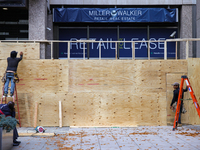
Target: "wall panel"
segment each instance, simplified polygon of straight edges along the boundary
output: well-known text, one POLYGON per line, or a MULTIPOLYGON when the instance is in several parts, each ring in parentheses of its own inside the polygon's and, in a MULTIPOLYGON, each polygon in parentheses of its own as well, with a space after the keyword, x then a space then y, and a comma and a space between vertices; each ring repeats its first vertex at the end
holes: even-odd
POLYGON ((7 59, 7 57, 10 57, 10 52, 15 50, 16 51, 18 52, 18 57, 21 50, 24 53, 23 58, 23 59, 34 60, 40 59, 40 44, 38 43, 28 43, 30 44, 24 43, 0 43, 0 59, 7 59))
MULTIPOLYGON (((167 125, 168 105, 170 100, 166 94, 166 90, 171 95, 173 90, 169 85, 173 83, 175 79, 169 75, 174 73, 177 80, 182 73, 187 74, 187 61, 185 60, 174 61, 154 60, 148 61, 150 60, 22 60, 19 65, 18 73, 21 80, 17 85, 18 92, 22 126, 33 126, 35 102, 38 102, 38 114, 37 125, 46 126, 59 126, 58 113, 58 102, 62 100, 63 122, 63 126, 126 126, 149 125, 167 125)), ((5 69, 6 60, 0 60, 1 65, 0 69, 1 77, 5 69)), ((2 88, 2 82, 0 85, 2 88)))
MULTIPOLYGON (((200 72, 200 59, 194 58, 192 59, 188 59, 188 74, 189 80, 193 89, 194 93, 199 104, 200 104, 200 91, 199 93, 200 85, 200 80, 199 76, 200 72)), ((189 119, 191 124, 197 125, 195 124, 200 124, 200 119, 194 105, 192 101, 190 101, 189 104, 190 104, 189 107, 189 114, 190 118, 189 119)))

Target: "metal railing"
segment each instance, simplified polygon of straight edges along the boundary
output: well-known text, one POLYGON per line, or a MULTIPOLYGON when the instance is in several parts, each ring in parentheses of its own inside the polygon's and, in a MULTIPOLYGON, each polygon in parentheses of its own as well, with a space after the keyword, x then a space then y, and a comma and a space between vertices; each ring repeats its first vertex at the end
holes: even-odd
POLYGON ((67 43, 68 47, 67 46, 67 51, 68 55, 67 58, 70 59, 70 43, 83 43, 83 60, 85 60, 85 54, 86 50, 85 45, 87 43, 97 43, 100 45, 99 48, 99 58, 97 59, 101 60, 102 58, 101 53, 102 55, 101 44, 102 43, 107 43, 107 42, 111 43, 115 43, 115 59, 118 59, 117 53, 118 49, 118 44, 121 43, 131 43, 132 47, 132 57, 133 61, 136 57, 135 56, 135 43, 142 43, 146 42, 148 46, 147 45, 148 56, 147 56, 149 61, 151 59, 150 54, 150 43, 161 42, 165 43, 164 44, 164 60, 167 60, 167 43, 171 42, 175 42, 175 58, 177 61, 178 46, 178 42, 185 42, 185 49, 186 57, 184 58, 188 59, 189 55, 189 42, 195 42, 200 41, 200 38, 187 38, 183 39, 169 39, 165 40, 149 41, 103 41, 85 40, 69 41, 51 40, 4 40, 0 41, 0 43, 10 42, 23 43, 47 43, 51 45, 51 59, 53 59, 53 44, 56 43, 67 43))

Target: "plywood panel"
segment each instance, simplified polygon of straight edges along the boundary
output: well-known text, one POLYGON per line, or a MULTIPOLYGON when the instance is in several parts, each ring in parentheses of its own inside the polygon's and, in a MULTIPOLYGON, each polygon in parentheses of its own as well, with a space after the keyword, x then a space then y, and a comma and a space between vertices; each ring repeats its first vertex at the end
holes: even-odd
POLYGON ((99 113, 100 113, 99 125, 102 126, 135 126, 138 124, 140 117, 138 114, 140 111, 140 101, 139 96, 134 95, 130 93, 122 93, 114 94, 102 93, 101 97, 99 113))
POLYGON ((187 61, 185 60, 162 60, 161 63, 161 70, 162 72, 171 73, 176 73, 180 72, 181 73, 183 72, 187 72, 187 61))
MULTIPOLYGON (((7 59, 7 57, 10 57, 10 52, 14 50, 18 52, 18 53, 22 51, 24 53, 23 58, 23 59, 27 60, 25 59, 33 60, 40 59, 40 44, 38 43, 0 43, 0 59, 7 59)), ((19 53, 18 56, 19 58, 19 53)))
MULTIPOLYGON (((20 114, 21 122, 23 126, 33 126, 33 122, 34 110, 34 98, 32 93, 18 93, 18 101, 20 114)), ((18 115, 15 116, 18 118, 18 115)), ((16 109, 17 111, 17 107, 15 107, 16 109)))
MULTIPOLYGON (((45 60, 24 60, 19 63, 18 69, 18 73, 20 80, 21 81, 15 85, 17 85, 17 89, 19 93, 38 93, 43 92, 41 93, 49 92, 47 93, 52 92, 52 93, 57 92, 67 92, 68 90, 68 61, 58 60, 51 60, 53 61, 45 60)), ((0 76, 1 78, 3 74, 7 65, 5 60, 0 60, 0 62, 2 65, 2 67, 0 67, 0 76)), ((1 82, 0 86, 3 86, 1 82)))
MULTIPOLYGON (((200 59, 198 58, 192 58, 194 59, 190 58, 192 59, 188 59, 188 77, 189 79, 194 92, 197 100, 200 105, 200 91, 199 93, 200 85, 200 80, 199 76, 200 72, 200 59)), ((190 118, 190 123, 195 124, 195 125, 198 124, 199 126, 200 122, 200 119, 195 108, 194 104, 191 102, 190 101, 189 110, 190 116, 189 120, 190 118)))
POLYGON ((103 61, 95 60, 88 61, 84 60, 81 60, 77 61, 70 61, 69 64, 70 68, 69 69, 69 77, 70 75, 69 82, 69 88, 70 92, 113 92, 117 91, 121 92, 125 92, 124 86, 129 86, 129 91, 134 91, 134 85, 135 81, 134 74, 134 61, 129 61, 127 62, 118 60, 119 61, 111 60, 101 60, 103 61))
MULTIPOLYGON (((54 94, 46 93, 46 95, 40 97, 41 101, 39 101, 39 110, 38 119, 39 125, 48 126, 58 126, 57 117, 58 119, 58 101, 51 99, 55 99, 58 95, 58 99, 62 101, 63 105, 63 116, 67 119, 63 119, 63 123, 68 122, 66 125, 73 126, 125 126, 148 125, 155 125, 160 124, 160 120, 158 117, 158 109, 162 107, 157 103, 158 96, 156 93, 153 97, 152 94, 144 96, 140 96, 136 94, 126 93, 111 94, 105 93, 79 93, 73 94, 57 93, 57 96, 54 94), (65 101, 60 97, 66 97, 65 101), (44 109, 48 106, 48 110, 44 109)), ((163 125, 167 124, 162 124, 163 125)))
POLYGON ((63 121, 63 126, 73 126, 74 111, 73 106, 73 94, 63 93, 64 92, 60 93, 59 92, 57 93, 48 93, 42 94, 37 98, 39 106, 38 119, 38 125, 45 126, 57 126, 59 125, 58 118, 58 111, 59 109, 58 104, 60 100, 62 103, 62 111, 63 117, 62 115, 63 121))
POLYGON ((58 112, 59 108, 59 99, 56 98, 56 94, 54 93, 45 93, 47 94, 43 94, 40 101, 38 102, 39 106, 38 117, 39 115, 38 119, 39 123, 44 126, 59 126, 59 121, 58 116, 59 110, 58 112))
POLYGON ((60 92, 68 92, 69 82, 69 76, 68 65, 68 61, 64 60, 60 60, 54 63, 56 63, 56 80, 58 84, 58 89, 56 89, 60 92))
POLYGON ((136 70, 139 71, 160 71, 161 65, 161 61, 157 60, 136 60, 135 64, 136 62, 136 70))
POLYGON ((150 92, 154 93, 159 92, 163 92, 165 90, 162 85, 163 81, 162 74, 160 70, 161 70, 161 62, 159 61, 154 61, 138 60, 140 61, 136 61, 136 70, 135 74, 136 82, 136 93, 145 92, 150 92))
POLYGON ((156 71, 139 71, 141 72, 136 72, 136 93, 141 92, 150 92, 154 93, 159 92, 163 92, 164 90, 162 86, 161 85, 162 82, 161 77, 161 73, 156 71))
POLYGON ((73 106, 74 100, 73 101, 74 97, 74 94, 73 93, 69 93, 65 92, 67 93, 57 93, 57 98, 62 101, 62 105, 63 107, 62 111, 63 117, 63 126, 71 126, 75 125, 73 123, 74 114, 75 110, 74 109, 75 107, 73 106))
POLYGON ((157 102, 157 94, 148 93, 147 95, 147 93, 142 95, 141 96, 141 109, 140 107, 141 113, 140 112, 141 116, 141 122, 140 120, 139 125, 157 125, 157 111, 158 107, 157 102), (149 113, 150 112, 152 113, 149 113))
POLYGON ((75 93, 73 99, 73 110, 74 108, 73 116, 73 126, 94 126, 98 123, 99 117, 98 109, 99 107, 99 95, 94 93, 75 93))
POLYGON ((157 125, 160 126, 166 126, 167 124, 167 113, 166 104, 167 106, 166 97, 166 92, 160 92, 159 94, 158 92, 157 105, 157 125))

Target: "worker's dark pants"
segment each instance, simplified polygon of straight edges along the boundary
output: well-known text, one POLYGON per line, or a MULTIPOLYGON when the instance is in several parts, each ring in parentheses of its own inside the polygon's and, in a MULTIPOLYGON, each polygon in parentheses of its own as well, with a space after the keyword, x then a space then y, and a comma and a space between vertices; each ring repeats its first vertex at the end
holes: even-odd
POLYGON ((7 94, 8 94, 8 89, 9 83, 11 80, 11 87, 10 94, 14 94, 15 85, 14 78, 14 73, 10 72, 7 72, 6 75, 6 80, 4 88, 4 93, 7 94))
POLYGON ((183 101, 181 101, 181 103, 179 115, 178 123, 181 124, 181 115, 182 111, 183 101))
POLYGON ((19 137, 16 126, 13 130, 13 141, 14 141, 19 137))

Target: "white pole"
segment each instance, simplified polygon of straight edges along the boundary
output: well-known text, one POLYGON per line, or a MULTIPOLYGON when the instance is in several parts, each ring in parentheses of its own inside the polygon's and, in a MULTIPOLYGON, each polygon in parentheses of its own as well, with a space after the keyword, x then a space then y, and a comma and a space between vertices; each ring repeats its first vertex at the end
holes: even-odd
POLYGON ((177 59, 177 47, 178 45, 176 40, 176 42, 176 61, 177 59))
POLYGON ((167 60, 167 41, 165 41, 164 44, 164 59, 167 60))
POLYGON ((59 127, 62 127, 62 108, 61 101, 59 101, 59 127))
POLYGON ((148 41, 148 60, 150 60, 150 41, 148 41))
POLYGON ((70 42, 68 42, 68 61, 70 58, 70 42))
POLYGON ((99 42, 99 60, 101 60, 101 42, 99 42))
POLYGON ((39 103, 35 102, 35 108, 34 121, 34 128, 38 127, 37 126, 37 118, 38 108, 38 104, 39 103))
POLYGON ((115 57, 117 61, 117 42, 115 42, 115 57))
POLYGON ((188 59, 189 53, 189 41, 187 39, 186 44, 186 59, 188 59))
POLYGON ((135 60, 135 42, 132 42, 132 59, 135 60))
POLYGON ((83 42, 83 60, 85 60, 85 42, 83 42))
POLYGON ((51 59, 53 59, 53 42, 51 42, 51 59))

